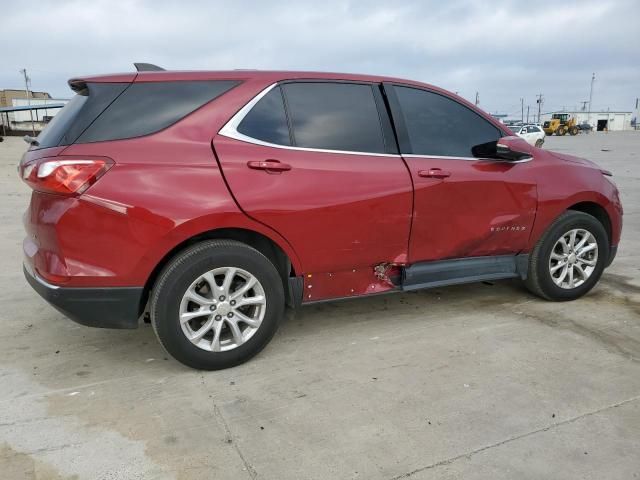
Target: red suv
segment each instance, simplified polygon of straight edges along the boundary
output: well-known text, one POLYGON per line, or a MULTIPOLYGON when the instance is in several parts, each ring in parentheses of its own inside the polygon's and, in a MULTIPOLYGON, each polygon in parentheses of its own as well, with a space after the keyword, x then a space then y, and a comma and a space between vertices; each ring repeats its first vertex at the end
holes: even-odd
POLYGON ((243 71, 213 72, 169 72, 144 64, 139 72, 71 79, 69 83, 76 95, 32 143, 20 164, 20 176, 34 190, 25 217, 25 276, 35 290, 65 315, 84 325, 112 328, 134 328, 147 313, 163 347, 180 362, 199 369, 219 369, 241 363, 260 351, 273 336, 286 307, 338 299, 487 280, 521 278, 532 292, 548 300, 571 300, 588 293, 615 256, 622 226, 622 206, 610 173, 586 160, 532 147, 486 113, 456 95, 427 84, 401 79, 351 74, 243 71))

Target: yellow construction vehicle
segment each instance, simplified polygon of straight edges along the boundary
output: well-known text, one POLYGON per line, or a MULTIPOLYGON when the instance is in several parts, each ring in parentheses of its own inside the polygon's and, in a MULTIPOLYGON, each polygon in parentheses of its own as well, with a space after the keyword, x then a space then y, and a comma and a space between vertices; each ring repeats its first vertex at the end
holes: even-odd
POLYGON ((550 121, 544 121, 543 128, 545 134, 550 136, 554 134, 562 136, 568 133, 573 136, 579 133, 579 131, 575 117, 570 116, 568 113, 553 113, 550 121))

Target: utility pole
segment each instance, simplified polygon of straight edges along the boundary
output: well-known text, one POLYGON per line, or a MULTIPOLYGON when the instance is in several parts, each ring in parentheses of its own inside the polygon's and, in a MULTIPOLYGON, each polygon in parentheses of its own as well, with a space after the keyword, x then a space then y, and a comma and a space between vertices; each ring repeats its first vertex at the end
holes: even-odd
POLYGON ((538 112, 537 123, 540 123, 541 112, 541 108, 544 100, 543 98, 543 94, 541 93, 538 95, 537 96, 538 112))
POLYGON ((476 106, 479 105, 480 101, 479 103, 479 92, 476 92, 475 103, 476 106))
POLYGON ((529 123, 529 115, 530 107, 531 106, 527 105, 527 114, 526 119, 527 117, 527 123, 529 123))
MULTIPOLYGON (((30 92, 29 88, 30 78, 27 74, 27 70, 24 68, 20 70, 20 72, 24 78, 25 86, 25 90, 27 98, 27 103, 29 107, 31 106, 30 99, 30 92)), ((34 137, 36 136, 35 131, 35 129, 33 117, 33 110, 29 109, 32 131, 34 137)))
POLYGON ((524 99, 522 98, 520 98, 521 104, 521 122, 524 123, 524 99))
POLYGON ((595 79, 595 73, 593 73, 592 76, 590 90, 589 103, 587 121, 590 125, 591 123, 591 117, 590 117, 592 105, 592 101, 593 87, 595 79))
POLYGON ((587 104, 590 102, 586 101, 582 101, 579 103, 582 103, 581 111, 583 111, 584 112, 587 108, 587 104))

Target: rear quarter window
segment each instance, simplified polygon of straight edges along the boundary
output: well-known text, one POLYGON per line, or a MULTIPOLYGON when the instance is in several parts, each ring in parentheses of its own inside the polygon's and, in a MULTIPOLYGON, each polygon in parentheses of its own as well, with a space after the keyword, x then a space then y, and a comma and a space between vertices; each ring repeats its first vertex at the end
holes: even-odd
POLYGON ((71 145, 82 133, 104 110, 114 100, 130 85, 126 83, 89 83, 82 88, 61 111, 57 113, 46 127, 38 136, 38 148, 71 145))
POLYGON ((239 81, 172 81, 170 82, 150 82, 132 83, 80 136, 75 143, 88 143, 137 137, 157 132, 172 125, 200 107, 218 97, 237 85, 239 81))

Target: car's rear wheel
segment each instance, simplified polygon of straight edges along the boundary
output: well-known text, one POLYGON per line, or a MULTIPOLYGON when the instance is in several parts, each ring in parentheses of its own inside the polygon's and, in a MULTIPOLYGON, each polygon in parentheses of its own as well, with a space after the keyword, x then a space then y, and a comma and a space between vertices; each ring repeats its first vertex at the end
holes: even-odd
POLYGON ((569 210, 560 216, 540 239, 530 255, 528 277, 525 283, 529 290, 539 296, 551 301, 563 301, 576 299, 590 291, 600 278, 605 267, 609 250, 608 236, 602 224, 594 217, 585 213, 569 210))
POLYGON ((153 290, 151 298, 151 318, 154 329, 162 345, 172 356, 185 365, 198 369, 211 370, 227 368, 246 361, 262 350, 273 336, 284 313, 284 293, 281 277, 269 259, 248 245, 233 240, 212 240, 197 244, 181 252, 163 269, 153 290))

